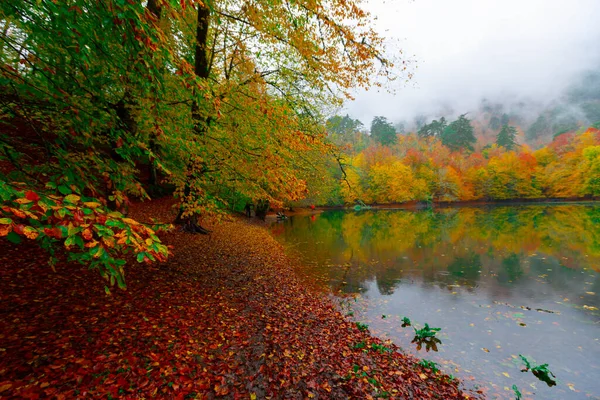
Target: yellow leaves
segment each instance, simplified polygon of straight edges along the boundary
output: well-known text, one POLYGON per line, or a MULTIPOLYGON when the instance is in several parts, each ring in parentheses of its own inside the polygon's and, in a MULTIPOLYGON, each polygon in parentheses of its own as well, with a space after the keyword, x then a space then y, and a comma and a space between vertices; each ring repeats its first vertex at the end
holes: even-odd
POLYGON ((422 373, 421 374, 420 372, 419 377, 424 380, 428 378, 428 376, 426 374, 422 373))
POLYGON ((23 230, 23 234, 29 239, 36 239, 39 235, 39 233, 35 228, 27 226, 23 230))
POLYGON ((13 200, 17 203, 22 205, 25 204, 31 203, 32 201, 28 199, 24 198, 19 198, 15 200, 13 200))
POLYGON ((64 200, 72 204, 77 204, 81 198, 80 196, 74 194, 70 194, 70 195, 65 196, 64 200))
POLYGON ((502 376, 503 375, 508 378, 510 378, 510 375, 506 372, 502 372, 502 376))
POLYGON ((97 202, 84 202, 83 205, 88 208, 93 209, 95 209, 101 206, 101 204, 97 202))
POLYGON ((108 248, 112 248, 115 246, 115 242, 114 238, 110 237, 104 237, 103 236, 102 241, 108 248))
POLYGON ((594 306, 592 306, 584 305, 583 308, 587 310, 596 311, 598 310, 598 308, 594 306))
POLYGON ((130 218, 122 218, 122 221, 130 225, 135 226, 140 225, 139 222, 136 221, 130 218))

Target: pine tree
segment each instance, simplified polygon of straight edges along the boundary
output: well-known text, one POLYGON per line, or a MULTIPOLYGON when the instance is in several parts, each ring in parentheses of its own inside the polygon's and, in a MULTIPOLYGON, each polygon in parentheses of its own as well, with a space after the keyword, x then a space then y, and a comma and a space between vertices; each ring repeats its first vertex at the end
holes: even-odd
POLYGON ((474 135, 474 130, 469 119, 463 113, 459 118, 448 125, 441 134, 442 143, 449 148, 454 151, 465 149, 472 151, 475 150, 473 146, 476 142, 476 139, 474 135))
POLYGON ((504 124, 501 130, 498 134, 496 140, 496 144, 503 147, 508 150, 512 150, 517 144, 516 139, 517 132, 515 127, 504 124))
POLYGON ((389 145, 395 143, 397 139, 395 129, 392 124, 388 122, 387 118, 380 116, 375 116, 371 124, 371 137, 376 141, 384 145, 389 145))

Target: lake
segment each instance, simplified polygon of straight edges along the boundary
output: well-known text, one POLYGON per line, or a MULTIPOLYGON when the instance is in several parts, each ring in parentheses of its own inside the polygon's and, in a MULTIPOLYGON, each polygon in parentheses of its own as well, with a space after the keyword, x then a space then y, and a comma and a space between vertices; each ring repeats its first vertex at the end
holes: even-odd
POLYGON ((600 399, 600 205, 582 203, 578 204, 468 207, 419 210, 328 211, 311 215, 298 215, 272 225, 271 229, 290 253, 300 261, 299 274, 326 285, 339 299, 343 309, 357 321, 367 324, 372 333, 384 339, 390 339, 407 352, 438 363, 440 370, 460 378, 466 388, 481 388, 491 398, 515 398, 512 387, 516 385, 525 398, 546 399, 600 399), (412 327, 402 327, 403 317, 409 318, 413 326, 421 329, 425 323, 442 329, 437 335, 441 343, 424 344, 420 350, 411 342, 416 334, 412 327), (534 365, 545 364, 556 377, 557 385, 551 387, 529 372, 520 372, 525 365, 519 355, 523 355, 534 365))

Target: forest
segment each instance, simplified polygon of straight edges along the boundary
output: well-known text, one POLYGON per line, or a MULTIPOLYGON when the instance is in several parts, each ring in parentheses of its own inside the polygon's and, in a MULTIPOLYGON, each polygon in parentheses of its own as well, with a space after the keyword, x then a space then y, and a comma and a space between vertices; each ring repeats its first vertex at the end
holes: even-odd
POLYGON ((531 199, 591 199, 600 196, 599 176, 600 170, 600 130, 593 126, 555 133, 548 144, 535 149, 524 143, 523 134, 507 121, 498 128, 493 142, 484 145, 477 139, 472 122, 465 114, 450 122, 443 117, 424 125, 415 133, 397 133, 393 125, 383 117, 375 117, 369 135, 359 129, 363 125, 347 115, 331 117, 327 122, 331 139, 338 144, 343 158, 342 174, 331 168, 330 176, 338 176, 340 184, 323 188, 321 201, 350 204, 359 201, 369 204, 388 204, 415 201, 425 202, 484 201, 531 199))
POLYGON ((273 2, 240 4, 234 1, 211 2, 151 0, 147 2, 116 0, 105 2, 79 0, 66 2, 7 1, 0 6, 0 218, 0 236, 14 243, 33 239, 53 256, 55 248, 67 248, 70 257, 99 269, 102 275, 123 286, 123 253, 132 250, 139 262, 163 261, 170 251, 154 233, 168 225, 155 226, 149 221, 136 221, 126 216, 128 206, 133 199, 149 199, 171 194, 179 200, 176 222, 191 232, 207 233, 201 220, 221 215, 228 210, 242 210, 247 202, 260 202, 276 207, 307 196, 306 179, 317 172, 316 164, 335 153, 335 147, 326 137, 321 111, 350 96, 350 88, 377 84, 402 71, 384 53, 381 37, 369 26, 369 16, 352 1, 334 1, 326 7, 319 1, 298 4, 273 2))

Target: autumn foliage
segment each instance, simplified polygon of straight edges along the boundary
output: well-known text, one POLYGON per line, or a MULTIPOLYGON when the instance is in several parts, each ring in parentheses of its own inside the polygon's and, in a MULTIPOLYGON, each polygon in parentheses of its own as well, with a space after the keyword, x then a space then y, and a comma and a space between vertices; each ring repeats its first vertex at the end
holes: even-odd
POLYGON ((353 88, 379 84, 398 72, 384 53, 383 40, 370 26, 370 16, 353 0, 322 0, 299 2, 174 1, 150 0, 146 2, 77 0, 68 2, 1 2, 0 7, 0 184, 3 189, 2 236, 17 243, 17 237, 28 237, 50 250, 58 243, 80 261, 86 261, 122 286, 124 254, 131 250, 139 261, 163 260, 168 252, 148 225, 123 217, 131 198, 147 199, 155 195, 171 194, 179 199, 177 221, 197 232, 207 232, 199 227, 203 219, 230 210, 242 210, 247 203, 261 201, 276 207, 305 197, 309 189, 308 178, 322 174, 319 161, 336 150, 326 138, 321 111, 346 99, 353 88), (28 199, 29 192, 38 194, 42 200, 28 199))
POLYGON ((362 151, 350 154, 347 159, 347 176, 340 182, 344 201, 351 204, 358 199, 368 203, 399 203, 413 200, 422 201, 466 201, 479 200, 486 201, 519 199, 568 198, 591 198, 599 196, 598 183, 598 148, 600 141, 597 128, 590 128, 584 131, 559 135, 546 147, 533 151, 526 146, 516 146, 513 151, 494 144, 477 152, 461 151, 452 151, 434 137, 423 138, 413 134, 398 136, 398 142, 390 146, 374 145, 362 151))

